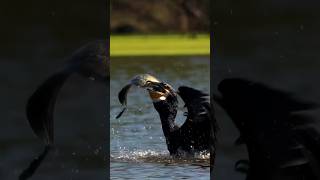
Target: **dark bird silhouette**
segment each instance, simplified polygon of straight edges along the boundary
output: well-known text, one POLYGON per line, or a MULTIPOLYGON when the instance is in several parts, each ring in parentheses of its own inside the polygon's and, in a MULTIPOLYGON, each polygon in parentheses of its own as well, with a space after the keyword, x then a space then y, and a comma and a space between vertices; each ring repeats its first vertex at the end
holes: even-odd
MULTIPOLYGON (((249 157, 247 175, 247 180, 316 180, 320 179, 320 135, 313 127, 314 120, 304 112, 316 108, 316 104, 308 102, 304 102, 295 98, 291 94, 270 88, 260 83, 252 82, 247 80, 233 78, 235 79, 225 79, 217 86, 221 96, 214 95, 214 99, 229 115, 240 132, 240 138, 237 142, 242 142, 246 144, 249 157)), ((243 165, 245 161, 237 161, 237 165, 243 165)))
POLYGON ((39 138, 47 145, 53 144, 53 118, 54 108, 57 96, 61 88, 67 79, 71 74, 77 73, 87 78, 88 78, 106 83, 109 79, 109 65, 107 60, 106 51, 106 41, 96 41, 88 44, 84 46, 71 55, 70 59, 64 68, 55 73, 42 83, 30 97, 27 103, 26 109, 27 117, 32 129, 39 138))
MULTIPOLYGON (((119 93, 119 99, 122 104, 126 104, 126 95, 129 89, 132 84, 141 87, 146 88, 153 102, 154 107, 159 114, 162 126, 162 128, 166 141, 167 147, 171 155, 178 156, 194 154, 196 152, 207 151, 211 150, 212 153, 214 153, 215 134, 217 130, 216 122, 213 115, 213 109, 208 100, 208 95, 198 90, 184 86, 179 87, 177 93, 169 84, 162 82, 149 74, 142 74, 144 75, 139 75, 132 79, 130 84, 125 86, 119 93), (177 96, 179 95, 184 102, 187 109, 186 117, 187 117, 183 125, 179 126, 174 122, 177 114, 178 102, 177 96)), ((124 112, 122 111, 120 115, 124 112)))
POLYGON ((109 80, 109 61, 107 61, 107 56, 106 41, 101 41, 92 42, 82 47, 75 52, 68 58, 69 60, 65 67, 55 73, 42 83, 31 96, 28 100, 26 108, 26 114, 30 125, 35 134, 44 142, 45 146, 43 153, 30 164, 28 168, 24 170, 20 176, 20 179, 26 179, 32 176, 50 150, 53 148, 54 140, 54 126, 53 124, 55 103, 59 92, 65 82, 72 74, 76 73, 82 75, 83 77, 102 82, 106 84, 109 80))

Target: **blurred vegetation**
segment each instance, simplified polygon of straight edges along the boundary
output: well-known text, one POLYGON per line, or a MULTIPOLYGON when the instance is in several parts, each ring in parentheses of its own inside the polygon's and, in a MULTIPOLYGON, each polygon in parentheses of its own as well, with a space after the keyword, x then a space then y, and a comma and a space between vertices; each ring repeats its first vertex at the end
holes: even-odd
POLYGON ((119 56, 175 56, 206 55, 210 55, 210 49, 209 45, 210 43, 210 39, 209 35, 200 35, 198 34, 196 35, 135 35, 126 36, 120 35, 115 35, 111 36, 110 43, 110 52, 112 57, 119 56))
POLYGON ((131 33, 190 33, 209 32, 209 0, 140 0, 136 1, 130 0, 111 0, 111 23, 110 25, 112 34, 131 33))

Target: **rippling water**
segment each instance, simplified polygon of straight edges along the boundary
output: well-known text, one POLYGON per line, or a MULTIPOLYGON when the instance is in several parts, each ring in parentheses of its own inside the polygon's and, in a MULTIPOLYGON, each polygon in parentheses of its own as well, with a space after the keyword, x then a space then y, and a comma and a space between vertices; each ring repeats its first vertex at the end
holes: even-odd
MULTIPOLYGON (((141 58, 119 59, 111 60, 111 77, 110 118, 111 128, 110 132, 111 140, 110 144, 111 150, 111 179, 209 179, 209 159, 210 155, 206 154, 200 154, 193 158, 174 159, 170 156, 166 146, 165 139, 163 134, 159 117, 146 91, 142 89, 136 88, 131 89, 128 95, 128 109, 118 120, 114 117, 121 111, 121 107, 116 95, 119 91, 134 75, 144 73, 149 73, 170 84, 176 89, 181 85, 193 87, 209 93, 210 77, 209 58, 205 57, 198 57, 178 58, 165 57, 153 59, 141 58)), ((183 104, 180 102, 180 111, 177 118, 178 124, 182 124, 186 118, 182 114, 187 110, 182 108, 183 104)))

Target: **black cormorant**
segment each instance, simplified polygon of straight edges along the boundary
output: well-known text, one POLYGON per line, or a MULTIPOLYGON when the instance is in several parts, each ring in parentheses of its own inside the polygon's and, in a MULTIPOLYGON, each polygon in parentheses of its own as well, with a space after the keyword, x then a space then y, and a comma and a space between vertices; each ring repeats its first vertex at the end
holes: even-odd
MULTIPOLYGON (((216 122, 213 115, 213 109, 208 100, 208 95, 198 90, 184 86, 179 87, 177 92, 168 84, 159 80, 156 78, 148 74, 143 74, 137 76, 131 80, 130 84, 126 85, 119 93, 119 99, 122 104, 126 105, 126 95, 131 85, 135 85, 144 88, 146 88, 153 102, 154 107, 159 114, 162 126, 162 128, 166 141, 167 147, 171 155, 177 156, 194 154, 196 152, 207 151, 211 150, 212 153, 214 153, 215 134, 217 130, 216 122), (182 126, 178 126, 175 122, 176 114, 177 116, 178 100, 177 98, 178 94, 182 99, 187 107, 186 120, 182 126)), ((117 117, 121 116, 123 110, 117 117)))
MULTIPOLYGON (((233 121, 240 132, 240 141, 246 144, 249 157, 247 175, 247 180, 320 180, 320 134, 314 128, 313 119, 305 114, 305 110, 311 110, 317 106, 313 103, 305 102, 295 99, 291 94, 270 88, 263 84, 241 79, 233 78, 235 79, 225 79, 218 85, 218 89, 222 96, 214 96, 215 101, 222 106, 233 121)), ((242 163, 247 161, 239 161, 238 165, 242 163)))

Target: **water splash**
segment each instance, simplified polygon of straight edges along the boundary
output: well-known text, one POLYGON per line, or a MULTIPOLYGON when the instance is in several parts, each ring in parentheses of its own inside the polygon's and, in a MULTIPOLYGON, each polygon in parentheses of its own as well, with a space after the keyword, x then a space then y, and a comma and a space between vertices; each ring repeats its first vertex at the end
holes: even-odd
POLYGON ((180 164, 187 164, 198 165, 204 167, 209 167, 210 165, 210 153, 205 152, 201 152, 194 155, 195 156, 176 157, 170 156, 170 154, 166 151, 158 151, 147 149, 149 150, 138 150, 130 151, 124 148, 121 148, 119 154, 115 155, 111 154, 111 162, 125 162, 146 163, 159 163, 171 165, 180 164))

